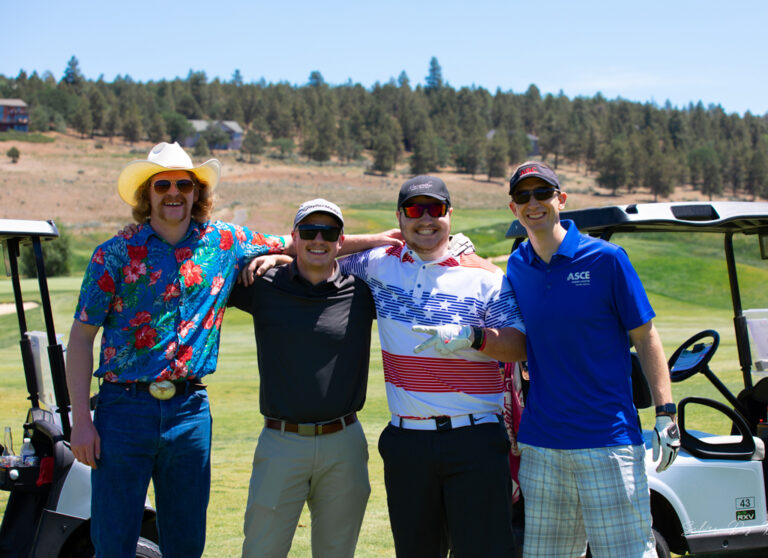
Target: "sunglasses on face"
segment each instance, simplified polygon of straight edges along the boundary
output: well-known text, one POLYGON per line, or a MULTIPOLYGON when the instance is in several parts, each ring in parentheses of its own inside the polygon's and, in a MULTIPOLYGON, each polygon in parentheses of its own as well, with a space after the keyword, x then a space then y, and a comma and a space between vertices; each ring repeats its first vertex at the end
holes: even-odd
POLYGON ((532 194, 537 201, 545 201, 550 199, 555 195, 560 193, 560 190, 553 187, 547 188, 537 188, 533 190, 523 191, 516 191, 511 195, 516 204, 521 205, 529 202, 532 194))
POLYGON ((405 206, 401 208, 406 217, 413 219, 422 217, 422 216, 426 210, 430 216, 434 218, 438 218, 446 215, 448 208, 446 204, 440 203, 435 203, 431 204, 416 204, 405 206))
POLYGON ((330 242, 337 241, 341 233, 342 228, 334 226, 315 224, 302 224, 297 226, 297 228, 299 235, 302 240, 314 240, 319 232, 321 233, 323 240, 330 242))
POLYGON ((186 179, 181 179, 173 181, 164 179, 155 181, 152 186, 157 194, 162 195, 166 194, 170 189, 171 185, 175 183, 177 190, 182 194, 188 194, 192 192, 195 186, 194 181, 188 178, 186 179))

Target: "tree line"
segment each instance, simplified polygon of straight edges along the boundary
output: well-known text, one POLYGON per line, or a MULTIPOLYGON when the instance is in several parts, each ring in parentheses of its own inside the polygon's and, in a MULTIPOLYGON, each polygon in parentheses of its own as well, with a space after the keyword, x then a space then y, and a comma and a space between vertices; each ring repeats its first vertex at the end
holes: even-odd
MULTIPOLYGON (((76 57, 72 56, 61 78, 22 71, 14 79, 0 75, 0 97, 22 98, 29 106, 31 130, 73 129, 84 136, 122 137, 126 141, 175 141, 193 134, 188 119, 234 120, 246 130, 242 151, 250 157, 263 153, 270 144, 285 157, 295 150, 320 163, 335 158, 346 163, 370 155, 372 170, 386 174, 405 161, 415 175, 451 167, 462 173, 487 175, 488 179, 508 176, 511 166, 528 158, 534 138, 543 159, 556 168, 565 160, 576 165, 581 172, 594 174, 599 185, 615 193, 646 188, 656 197, 667 197, 677 185, 689 184, 710 197, 725 195, 768 197, 768 120, 765 116, 728 114, 718 105, 691 104, 682 108, 616 99, 609 100, 602 96, 568 98, 564 93, 543 95, 533 83, 523 94, 497 90, 494 94, 479 86, 455 88, 444 81, 438 60, 432 57, 424 83, 413 86, 406 73, 368 88, 356 83, 329 85, 318 70, 311 73, 306 84, 245 82, 237 69, 229 81, 209 80, 205 72, 190 70, 185 79, 138 82, 127 76, 118 76, 111 82, 85 79, 76 57)), ((210 127, 206 143, 216 144, 218 132, 210 127)))

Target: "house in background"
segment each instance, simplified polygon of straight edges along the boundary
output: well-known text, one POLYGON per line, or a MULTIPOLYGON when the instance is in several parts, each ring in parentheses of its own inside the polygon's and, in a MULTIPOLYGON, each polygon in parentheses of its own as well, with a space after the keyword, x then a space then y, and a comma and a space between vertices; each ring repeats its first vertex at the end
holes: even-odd
POLYGON ((188 120, 194 130, 194 134, 184 139, 180 142, 183 147, 194 147, 203 133, 211 126, 215 126, 222 130, 229 138, 229 141, 225 144, 208 145, 209 149, 216 149, 223 150, 227 149, 236 150, 240 149, 243 139, 244 132, 241 126, 235 121, 217 121, 195 120, 188 120))
POLYGON ((5 131, 12 130, 24 132, 28 132, 29 121, 29 117, 26 103, 20 99, 0 99, 0 131, 5 131))

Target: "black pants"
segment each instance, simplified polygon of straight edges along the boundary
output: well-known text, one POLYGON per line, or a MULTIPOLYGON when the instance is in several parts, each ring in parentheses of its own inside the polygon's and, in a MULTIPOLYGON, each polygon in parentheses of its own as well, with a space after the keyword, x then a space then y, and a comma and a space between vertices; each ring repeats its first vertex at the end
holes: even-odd
POLYGON ((446 531, 455 558, 488 558, 513 556, 515 551, 512 532, 511 509, 511 480, 508 461, 509 442, 503 425, 490 423, 443 431, 424 431, 404 429, 388 425, 380 436, 379 450, 383 460, 389 513, 397 558, 439 558, 445 556, 446 531))

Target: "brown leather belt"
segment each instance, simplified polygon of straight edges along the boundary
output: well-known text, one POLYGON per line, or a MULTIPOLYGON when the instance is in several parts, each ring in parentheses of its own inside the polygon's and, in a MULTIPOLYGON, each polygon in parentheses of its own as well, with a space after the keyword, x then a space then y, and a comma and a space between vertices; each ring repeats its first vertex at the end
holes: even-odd
POLYGON ((265 427, 292 433, 297 433, 302 436, 314 436, 335 433, 352 424, 358 420, 355 412, 338 419, 327 423, 319 424, 309 423, 297 424, 269 418, 265 418, 265 427))

